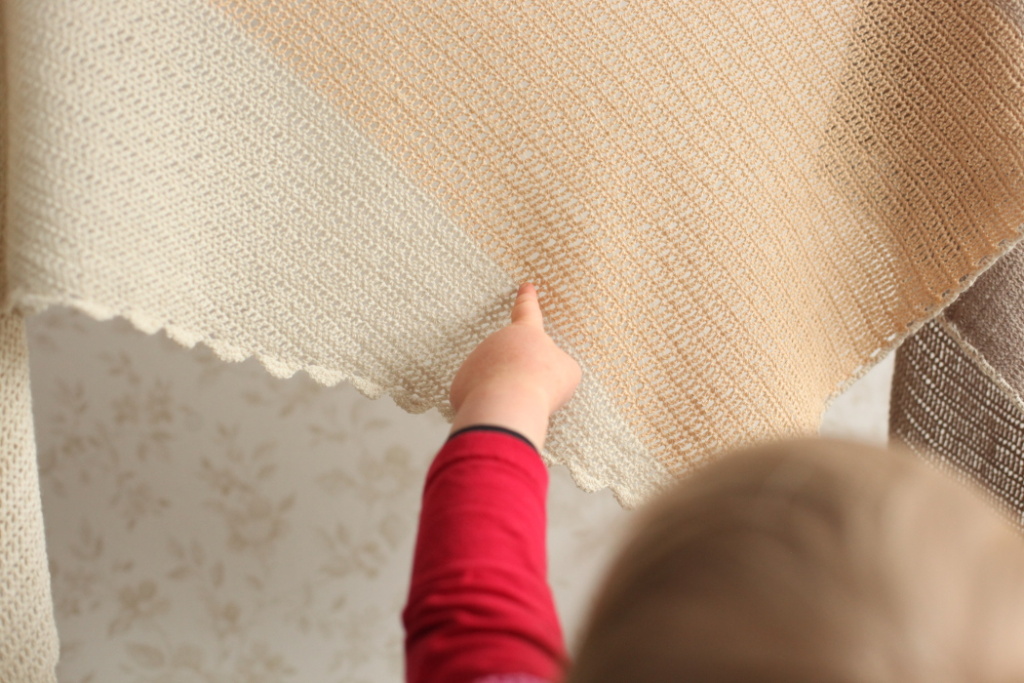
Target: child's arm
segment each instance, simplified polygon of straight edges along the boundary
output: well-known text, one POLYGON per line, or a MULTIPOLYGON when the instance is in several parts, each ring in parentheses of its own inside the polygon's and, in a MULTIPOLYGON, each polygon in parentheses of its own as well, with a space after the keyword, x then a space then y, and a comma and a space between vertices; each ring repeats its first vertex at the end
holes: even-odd
POLYGON ((512 324, 488 337, 466 360, 451 386, 451 400, 456 413, 449 439, 438 454, 427 476, 408 603, 402 617, 406 628, 406 673, 408 682, 467 683, 492 674, 529 674, 541 680, 556 680, 565 661, 564 645, 546 577, 545 514, 547 472, 531 444, 541 448, 550 415, 569 400, 580 379, 579 366, 544 334, 537 294, 531 285, 522 286, 513 309, 512 324))

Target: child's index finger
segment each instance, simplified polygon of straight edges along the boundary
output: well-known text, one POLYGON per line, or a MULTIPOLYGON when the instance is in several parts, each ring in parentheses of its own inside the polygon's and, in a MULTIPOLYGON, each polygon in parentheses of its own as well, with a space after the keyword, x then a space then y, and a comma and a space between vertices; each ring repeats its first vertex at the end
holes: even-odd
POLYGON ((521 285, 518 291, 516 300, 511 311, 511 317, 512 323, 525 323, 535 325, 542 326, 543 322, 542 314, 539 303, 539 298, 536 290, 532 283, 526 282, 521 285))

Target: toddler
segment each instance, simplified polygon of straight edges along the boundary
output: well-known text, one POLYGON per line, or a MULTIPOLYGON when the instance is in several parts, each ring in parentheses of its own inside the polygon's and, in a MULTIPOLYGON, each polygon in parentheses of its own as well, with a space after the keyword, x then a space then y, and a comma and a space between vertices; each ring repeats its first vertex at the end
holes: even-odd
POLYGON ((668 490, 635 516, 632 534, 599 590, 573 662, 569 663, 546 576, 545 533, 546 470, 539 457, 551 414, 568 402, 580 379, 580 367, 545 334, 536 290, 528 283, 520 288, 509 325, 487 338, 468 357, 454 379, 449 397, 456 412, 450 436, 435 458, 426 479, 409 596, 403 617, 406 633, 406 672, 409 683, 568 683, 755 682, 915 683, 1024 681, 1024 547, 1015 531, 970 491, 906 453, 823 439, 807 439, 761 446, 728 455, 668 490))

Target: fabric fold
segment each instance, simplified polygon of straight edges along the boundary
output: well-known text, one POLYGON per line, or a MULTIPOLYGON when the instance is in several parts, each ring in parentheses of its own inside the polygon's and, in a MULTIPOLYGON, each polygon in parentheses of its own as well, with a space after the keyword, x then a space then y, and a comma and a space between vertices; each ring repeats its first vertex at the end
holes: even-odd
POLYGON ((19 316, 0 312, 0 631, 0 681, 36 683, 52 683, 56 681, 55 669, 58 659, 58 640, 54 618, 41 503, 31 407, 28 360, 24 324, 19 316))
POLYGON ((984 273, 967 293, 898 349, 890 407, 890 436, 956 476, 970 480, 987 490, 1001 509, 1019 526, 1024 528, 1024 358, 1024 248, 1018 246, 984 273))
POLYGON ((55 683, 59 648, 54 615, 42 512, 30 389, 28 353, 24 322, 21 316, 6 309, 8 277, 6 266, 8 245, 7 210, 8 89, 5 74, 7 47, 6 17, 0 10, 0 633, 0 682, 55 683))

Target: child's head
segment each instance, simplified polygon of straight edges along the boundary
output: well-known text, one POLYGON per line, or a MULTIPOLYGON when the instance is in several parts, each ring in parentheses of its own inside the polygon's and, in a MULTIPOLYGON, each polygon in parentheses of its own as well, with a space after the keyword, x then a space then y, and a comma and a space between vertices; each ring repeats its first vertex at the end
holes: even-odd
POLYGON ((594 605, 569 683, 651 683, 665 681, 858 682, 1024 681, 1024 540, 977 496, 907 453, 817 438, 778 444, 733 454, 699 472, 639 513, 632 535, 610 571, 594 605))

